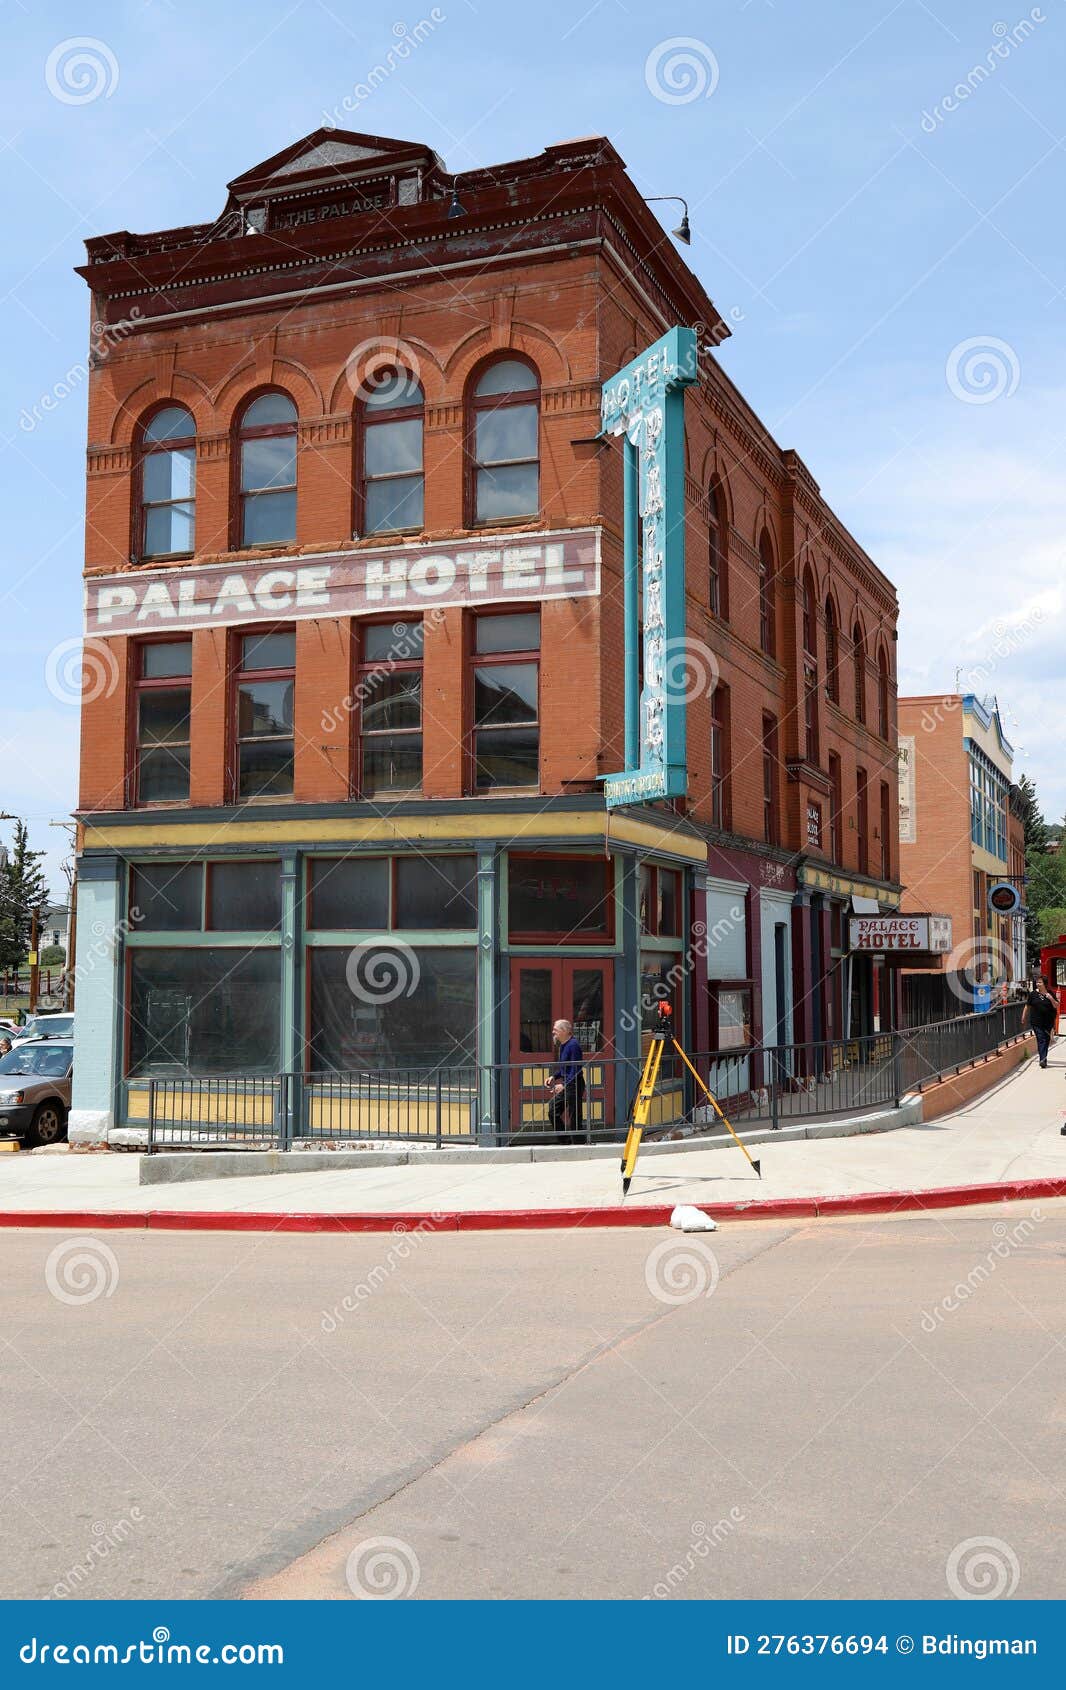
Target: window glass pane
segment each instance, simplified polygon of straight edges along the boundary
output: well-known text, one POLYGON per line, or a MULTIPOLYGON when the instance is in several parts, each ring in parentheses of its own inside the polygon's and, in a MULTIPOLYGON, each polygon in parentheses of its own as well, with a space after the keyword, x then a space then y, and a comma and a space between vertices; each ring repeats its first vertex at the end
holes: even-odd
POLYGON ((538 428, 538 411, 535 405, 518 405, 478 413, 476 420, 476 460, 482 464, 535 458, 537 454, 538 428))
POLYGON ((610 930, 609 888, 613 884, 608 873, 609 865, 603 859, 579 857, 565 859, 511 857, 508 868, 508 905, 511 938, 522 933, 553 936, 561 940, 587 933, 604 934, 610 930))
POLYGON ((406 420, 367 427, 365 438, 365 471, 368 476, 422 470, 422 421, 418 417, 406 420))
POLYGON ((653 906, 653 871, 649 865, 641 863, 639 871, 639 909, 640 929, 642 933, 650 933, 652 929, 652 920, 655 913, 653 906))
POLYGON ((653 1032, 657 1024, 658 1006, 660 1002, 669 1002, 674 1012, 674 1023, 676 1027, 676 989, 671 977, 671 971, 677 970, 681 965, 678 958, 645 953, 640 957, 642 1030, 645 1034, 653 1032))
POLYGON ((405 528, 417 528, 423 526, 423 477, 418 476, 367 482, 365 490, 365 530, 367 534, 405 528))
POLYGON ((522 968, 519 977, 519 1052, 549 1053, 552 1049, 553 1006, 552 1001, 552 975, 548 969, 522 968))
POLYGON ((294 484, 296 479, 296 439, 294 433, 246 441, 242 448, 242 489, 249 490, 283 487, 294 484))
POLYGON ((190 688, 156 689, 142 692, 138 698, 139 744, 146 745, 185 742, 189 741, 190 699, 190 688))
POLYGON ((369 624, 363 627, 363 661, 395 661, 420 660, 423 653, 423 623, 419 621, 407 623, 369 624))
POLYGON ((396 408, 406 408, 423 404, 423 393, 420 385, 410 372, 398 370, 372 378, 374 384, 367 393, 365 404, 367 410, 384 410, 396 408))
POLYGON ((362 728, 365 733, 382 730, 415 729, 421 727, 421 698, 422 678, 420 670, 401 670, 368 674, 364 679, 365 696, 362 705, 362 728))
POLYGON ((153 452, 145 455, 143 462, 143 496, 148 502, 192 498, 195 477, 195 448, 153 452))
POLYGON ((517 360, 501 360, 491 365, 482 375, 477 382, 476 392, 479 397, 496 394, 537 388, 537 376, 529 366, 517 360))
POLYGON ((309 1061, 312 1069, 430 1070, 440 1067, 472 1067, 476 1059, 476 951, 422 948, 413 957, 386 944, 358 947, 354 950, 313 949, 309 951, 310 993, 309 1061), (395 998, 383 1003, 381 982, 394 979, 401 984, 395 998))
POLYGON ((389 859, 353 857, 342 859, 311 859, 309 879, 312 927, 319 930, 362 931, 389 928, 389 859))
POLYGON ((422 735, 418 733, 376 735, 366 740, 362 749, 362 770, 360 788, 365 797, 391 792, 414 792, 420 790, 422 779, 422 735))
POLYGON ((477 472, 476 489, 477 502, 476 517, 478 521, 485 522, 513 516, 536 515, 539 507, 539 492, 538 469, 536 463, 492 470, 483 468, 477 472))
POLYGON ((569 1015, 577 1038, 586 1054, 602 1049, 604 1042, 604 971, 600 966, 574 970, 572 1000, 569 1015))
POLYGON ((176 802, 186 801, 189 796, 189 750, 187 745, 179 748, 162 747, 141 752, 138 760, 137 793, 139 803, 176 802))
POLYGON ((536 786, 539 781, 539 734, 535 729, 482 730, 477 733, 475 743, 476 785, 480 789, 502 786, 536 786))
POLYGON ((200 863, 182 864, 168 862, 140 865, 131 871, 130 900, 130 922, 134 931, 198 931, 202 925, 202 889, 203 867, 200 863))
POLYGON ((661 937, 680 937, 680 894, 679 877, 678 872, 660 868, 658 872, 658 932, 661 937))
POLYGON ((185 676, 191 675, 192 644, 190 640, 145 643, 141 648, 141 674, 145 679, 185 676))
POLYGON ((396 859, 396 928, 405 929, 474 928, 477 924, 476 901, 476 857, 464 856, 400 857, 396 859))
POLYGON ((282 630, 270 633, 245 636, 241 643, 241 668, 247 671, 294 668, 295 662, 295 634, 293 630, 282 630))
POLYGON ((297 414, 295 405, 287 395, 276 393, 267 393, 255 400, 245 413, 242 422, 242 428, 260 427, 295 422, 297 414))
POLYGON ((294 685, 293 680, 274 680, 241 683, 238 689, 238 734, 241 739, 257 736, 291 734, 293 725, 293 705, 294 685))
POLYGON ((222 1075, 276 1074, 279 1064, 281 954, 278 949, 193 948, 185 949, 131 949, 130 1070, 131 1076, 222 1075))
POLYGON ((266 544, 294 540, 296 531, 296 492, 269 493, 246 496, 244 503, 242 543, 246 545, 266 544))
POLYGON ((191 414, 182 407, 168 407, 154 416, 144 430, 144 440, 148 443, 189 437, 195 434, 195 425, 191 414))
POLYGON ((289 740, 253 740, 239 747, 238 794, 241 799, 263 796, 289 796, 293 790, 293 742, 289 740))
POLYGON ((281 925, 281 869, 278 861, 213 862, 208 868, 208 926, 216 930, 258 932, 274 930, 281 925))
POLYGON ((479 725, 528 722, 537 720, 537 664, 479 665, 475 672, 475 722, 479 725))
POLYGON ((538 612, 510 615, 478 616, 476 624, 476 650, 478 654, 490 654, 504 652, 535 651, 540 647, 540 617, 538 612))
POLYGON ((194 507, 189 503, 149 507, 146 511, 144 544, 146 555, 159 556, 190 552, 194 549, 194 507))
POLYGON ((745 1048, 751 1044, 751 994, 748 988, 720 988, 717 993, 718 1021, 718 1048, 723 1049, 745 1048))

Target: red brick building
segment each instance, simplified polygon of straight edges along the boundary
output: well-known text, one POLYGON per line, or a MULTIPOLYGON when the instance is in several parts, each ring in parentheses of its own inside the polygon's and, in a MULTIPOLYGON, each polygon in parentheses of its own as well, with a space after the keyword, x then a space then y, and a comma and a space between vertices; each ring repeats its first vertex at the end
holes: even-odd
MULTIPOLYGON (((729 329, 632 184, 610 142, 596 137, 549 147, 538 157, 456 177, 419 145, 326 129, 236 178, 216 222, 140 236, 122 232, 87 242, 95 353, 90 386, 86 563, 90 668, 82 731, 80 886, 85 945, 100 922, 123 934, 115 956, 80 983, 77 1124, 88 1134, 138 1113, 138 1089, 151 1075, 493 1062, 543 1051, 553 1018, 573 1017, 593 1051, 637 1051, 642 1001, 669 990, 693 1047, 839 1037, 874 1026, 873 964, 847 962, 847 912, 898 906, 894 589, 827 507, 802 459, 773 440, 712 355, 729 329), (686 800, 605 812, 599 778, 623 764, 620 452, 598 436, 600 383, 673 324, 698 324, 708 349, 686 401, 686 550, 689 788, 686 800), (351 981, 352 957, 374 969, 404 961, 418 982, 387 1001, 351 981)), ((478 1121, 490 1131, 510 1105, 483 1085, 478 1121)))

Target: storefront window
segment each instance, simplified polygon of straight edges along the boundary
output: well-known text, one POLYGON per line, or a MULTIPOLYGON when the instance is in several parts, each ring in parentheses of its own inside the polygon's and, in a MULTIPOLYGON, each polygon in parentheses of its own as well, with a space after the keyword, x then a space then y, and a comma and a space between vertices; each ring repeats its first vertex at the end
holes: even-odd
POLYGON ((678 984, 682 965, 679 957, 646 953, 641 956, 641 991, 642 1029, 645 1034, 656 1030, 659 1004, 663 1002, 670 1004, 673 1014, 673 1023, 677 1028, 678 996, 678 984))
POLYGON ((214 930, 244 932, 265 932, 278 929, 281 919, 281 878, 279 861, 216 862, 210 866, 208 883, 208 926, 214 930))
POLYGON ((713 1003, 717 1024, 717 1030, 714 1036, 715 1047, 724 1050, 747 1048, 751 1043, 752 992, 750 987, 721 986, 712 990, 713 1003))
POLYGON ((309 920, 311 927, 319 930, 354 931, 386 930, 389 925, 389 858, 353 857, 341 859, 312 859, 309 866, 310 910, 309 920))
POLYGON ((549 940, 558 943, 611 943, 613 936, 613 906, 610 864, 603 858, 570 857, 564 858, 510 856, 508 871, 510 939, 514 942, 549 940))
POLYGON ((164 950, 137 947, 130 951, 129 1032, 129 1073, 131 1077, 241 1075, 274 1074, 279 1066, 281 960, 279 949, 195 948, 164 950))
POLYGON ((430 1071, 438 1067, 470 1066, 477 1060, 476 952, 472 949, 411 949, 386 942, 353 949, 313 949, 308 953, 310 982, 310 1020, 308 1032, 308 1066, 311 1071, 404 1070, 430 1071))
POLYGON ((396 858, 396 928, 412 930, 462 929, 477 927, 476 887, 476 858, 472 856, 447 856, 425 857, 413 856, 396 858))
POLYGON ((201 929, 203 918, 202 906, 203 866, 198 863, 185 864, 168 862, 139 865, 131 870, 129 921, 133 931, 193 931, 201 929))

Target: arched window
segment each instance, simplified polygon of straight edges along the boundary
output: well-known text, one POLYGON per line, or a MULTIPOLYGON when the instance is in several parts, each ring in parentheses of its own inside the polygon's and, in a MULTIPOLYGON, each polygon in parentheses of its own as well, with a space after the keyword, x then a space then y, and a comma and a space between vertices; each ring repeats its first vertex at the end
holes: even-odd
POLYGON ((880 737, 885 740, 889 740, 890 714, 890 681, 888 661, 884 647, 880 648, 878 659, 878 729, 880 737))
POLYGON ((763 651, 771 657, 776 656, 776 610, 773 553, 769 535, 764 528, 760 537, 759 548, 759 585, 760 643, 763 651))
POLYGON ((539 382, 535 370, 516 358, 502 358, 485 367, 474 384, 468 428, 468 447, 471 481, 468 498, 471 524, 483 524, 514 517, 535 516, 539 513, 539 382))
POLYGON ((839 634, 835 607, 832 597, 828 596, 825 602, 826 680, 826 696, 835 703, 839 703, 839 634))
POLYGON ((862 630, 857 621, 853 628, 853 660, 855 703, 855 717, 858 722, 865 723, 866 719, 866 656, 862 630))
POLYGON ((728 519, 726 502, 720 485, 716 479, 711 485, 708 498, 709 558, 709 605, 711 613, 724 619, 728 619, 729 593, 728 568, 728 519))
POLYGON ((814 586, 810 570, 806 569, 803 576, 802 593, 802 630, 804 651, 814 657, 817 651, 816 634, 816 603, 814 586))
POLYGON ((140 459, 140 520, 136 550, 141 557, 156 558, 190 554, 194 551, 196 444, 194 419, 184 406, 171 405, 155 412, 141 431, 139 443, 140 459))
POLYGON ((243 547, 291 541, 296 537, 296 476, 297 410, 291 398, 280 391, 270 391, 254 399, 241 416, 238 440, 238 487, 239 521, 237 543, 243 547))
POLYGON ((362 509, 357 515, 357 529, 367 535, 423 527, 423 438, 424 394, 419 382, 408 372, 398 369, 383 374, 364 402, 362 414, 362 509))

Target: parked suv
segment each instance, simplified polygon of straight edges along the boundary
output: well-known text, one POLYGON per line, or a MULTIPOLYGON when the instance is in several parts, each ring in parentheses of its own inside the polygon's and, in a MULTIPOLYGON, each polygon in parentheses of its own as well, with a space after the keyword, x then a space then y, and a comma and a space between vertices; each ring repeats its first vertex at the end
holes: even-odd
POLYGON ((22 1027, 18 1028, 13 1036, 13 1042, 18 1042, 39 1037, 53 1038, 59 1036, 70 1039, 73 1035, 74 1019, 73 1013, 58 1011, 36 1013, 30 1017, 22 1027))
POLYGON ((54 1143, 65 1138, 71 1095, 73 1044, 69 1037, 38 1037, 21 1041, 0 1059, 0 1136, 17 1136, 33 1147, 54 1143))

